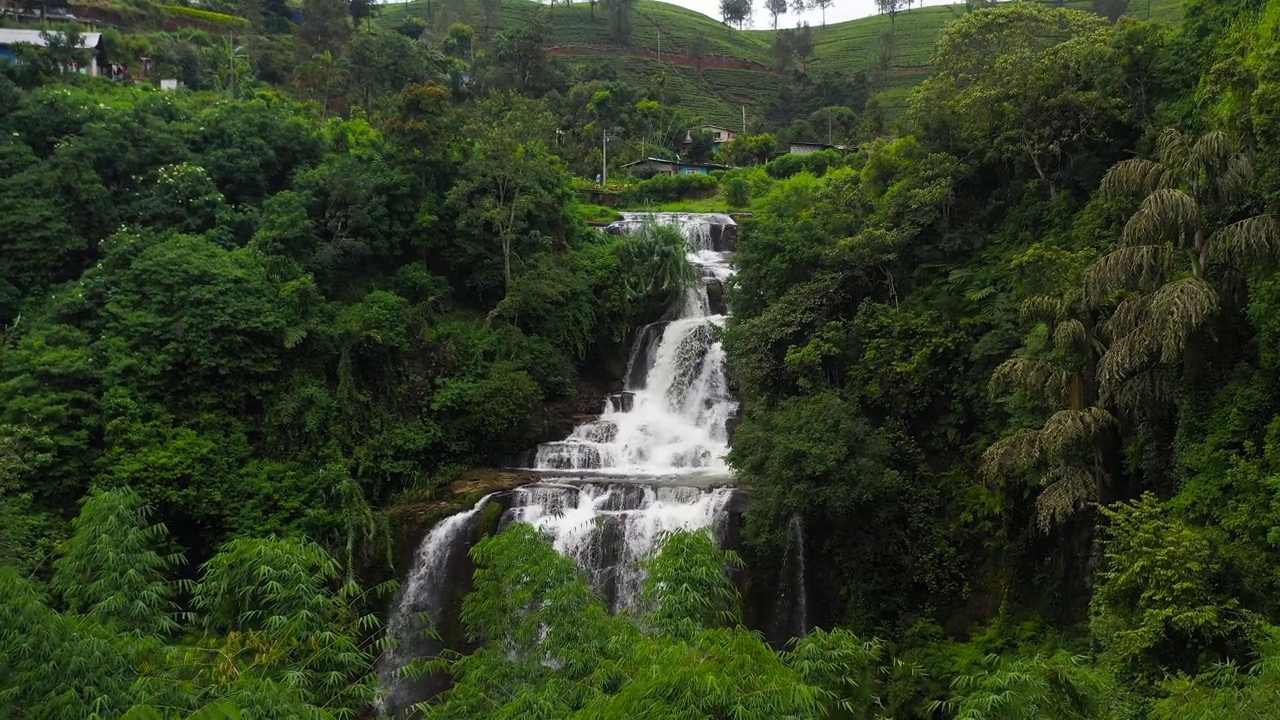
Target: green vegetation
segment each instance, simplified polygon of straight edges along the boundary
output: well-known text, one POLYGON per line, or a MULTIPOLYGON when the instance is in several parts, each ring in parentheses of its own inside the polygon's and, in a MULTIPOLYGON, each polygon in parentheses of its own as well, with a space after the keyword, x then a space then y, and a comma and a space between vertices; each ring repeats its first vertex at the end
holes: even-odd
POLYGON ((1280 3, 1190 4, 1181 30, 1022 3, 973 12, 947 26, 932 56, 936 72, 916 90, 899 135, 866 143, 850 165, 763 179, 745 170, 754 214, 743 230, 726 342, 746 410, 730 458, 753 492, 743 553, 753 568, 779 557, 788 524, 801 517, 828 623, 892 641, 896 657, 922 674, 891 682, 886 706, 893 717, 1264 717, 1276 697, 1273 512, 1276 431, 1275 272, 1280 243, 1270 97, 1277 78, 1259 61, 1274 49, 1280 3))
POLYGON ((885 651, 879 642, 865 642, 845 631, 815 632, 781 656, 739 623, 737 593, 723 569, 738 562, 732 555, 725 557, 704 533, 678 533, 665 538, 658 553, 648 558, 649 573, 644 591, 645 610, 634 617, 610 616, 573 561, 560 555, 530 526, 518 523, 513 529, 480 542, 471 552, 477 563, 476 588, 466 599, 462 617, 473 634, 489 640, 485 648, 469 655, 436 662, 458 681, 439 704, 422 704, 425 718, 632 718, 638 713, 654 718, 731 716, 751 720, 784 717, 821 719, 837 708, 853 717, 876 717, 878 680, 885 651))
POLYGON ((751 498, 737 553, 720 552, 706 534, 667 535, 650 558, 641 607, 613 617, 576 567, 527 524, 496 534, 500 507, 486 509, 460 623, 473 644, 409 666, 449 676, 449 689, 419 710, 434 718, 1055 718, 1123 720, 1273 716, 1280 697, 1280 220, 1280 0, 1200 0, 1122 6, 1026 3, 924 9, 798 32, 738 31, 656 2, 541 7, 517 1, 387 7, 323 0, 263 5, 226 0, 175 13, 196 28, 107 34, 106 59, 183 80, 179 92, 67 71, 92 59, 67 33, 0 66, 0 716, 18 718, 376 717, 376 663, 389 644, 383 632, 398 508, 432 520, 485 490, 448 491, 463 469, 496 464, 552 436, 585 391, 619 379, 635 327, 660 319, 695 278, 680 233, 652 222, 624 237, 586 227, 618 216, 602 201, 655 209, 744 210, 722 337, 743 411, 729 458, 751 498), (812 631, 779 651, 746 626, 746 607, 783 558, 791 528, 802 528, 812 631), (618 171, 631 160, 675 157, 742 167, 641 180, 618 171), (715 149, 703 126, 755 93, 751 131, 715 149), (777 157, 788 141, 826 139, 849 148, 777 157), (246 27, 243 46, 210 27, 246 27))
POLYGON ((176 5, 162 5, 158 6, 168 13, 179 16, 185 16, 220 25, 224 25, 231 29, 247 29, 251 24, 243 18, 225 14, 176 5))

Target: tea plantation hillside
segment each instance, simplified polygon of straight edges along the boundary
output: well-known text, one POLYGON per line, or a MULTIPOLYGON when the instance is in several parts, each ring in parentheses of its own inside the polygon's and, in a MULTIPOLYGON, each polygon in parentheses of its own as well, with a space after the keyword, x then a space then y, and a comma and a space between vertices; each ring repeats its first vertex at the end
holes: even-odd
MULTIPOLYGON (((502 0, 500 9, 487 23, 480 0, 413 0, 407 3, 382 6, 381 22, 394 24, 409 14, 423 20, 437 33, 458 22, 472 25, 482 41, 504 30, 524 25, 541 13, 551 28, 551 54, 565 57, 571 62, 612 66, 621 79, 646 88, 658 83, 680 100, 679 104, 700 113, 710 122, 740 126, 743 105, 750 111, 771 96, 793 71, 777 70, 772 49, 776 33, 772 30, 737 30, 715 19, 679 6, 653 0, 640 0, 635 7, 630 44, 622 45, 611 40, 603 12, 585 2, 552 6, 525 0, 502 0), (695 38, 705 38, 704 59, 696 58, 695 38)), ((963 4, 916 8, 900 13, 894 23, 894 43, 887 72, 876 73, 874 95, 889 117, 898 116, 905 108, 910 89, 930 74, 929 58, 942 26, 966 11, 963 4)), ((814 51, 807 69, 812 73, 830 71, 849 77, 861 72, 875 73, 884 56, 883 37, 891 28, 887 15, 812 27, 814 51)), ((1182 19, 1179 0, 1130 0, 1130 13, 1144 19, 1150 17, 1176 24, 1182 19)), ((1086 10, 1093 4, 1088 0, 1051 3, 1086 10)), ((762 8, 757 8, 757 24, 768 22, 762 8)))

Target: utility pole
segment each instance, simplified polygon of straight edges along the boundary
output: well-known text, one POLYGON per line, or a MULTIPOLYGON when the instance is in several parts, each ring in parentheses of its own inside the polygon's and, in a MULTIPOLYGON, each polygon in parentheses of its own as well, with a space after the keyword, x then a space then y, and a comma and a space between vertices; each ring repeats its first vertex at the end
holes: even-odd
POLYGON ((743 134, 745 135, 747 132, 747 125, 745 104, 742 107, 742 120, 743 134))
POLYGON ((607 129, 602 129, 602 162, 601 185, 603 186, 607 184, 607 140, 608 138, 607 129))

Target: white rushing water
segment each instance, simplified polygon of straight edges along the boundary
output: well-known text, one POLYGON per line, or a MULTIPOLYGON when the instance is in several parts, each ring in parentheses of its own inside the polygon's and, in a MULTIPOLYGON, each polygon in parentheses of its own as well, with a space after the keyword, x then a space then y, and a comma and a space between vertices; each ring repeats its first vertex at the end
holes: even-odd
MULTIPOLYGON (((707 284, 722 284, 732 273, 726 249, 717 249, 716 232, 736 223, 726 215, 661 213, 651 215, 658 222, 679 228, 687 241, 689 258, 698 270, 703 281, 687 289, 674 318, 638 330, 626 376, 626 394, 612 398, 600 419, 578 426, 566 440, 540 445, 533 465, 538 470, 582 471, 633 478, 694 474, 727 479, 728 421, 737 408, 726 379, 724 351, 714 329, 723 326, 727 316, 713 311, 707 284)), ((624 233, 639 229, 646 214, 628 213, 618 225, 624 233)))
POLYGON ((446 569, 451 553, 463 535, 469 531, 471 521, 484 507, 492 497, 492 493, 482 498, 472 509, 450 516, 436 525, 420 544, 415 554, 414 564, 400 591, 401 600, 387 625, 392 635, 400 636, 418 616, 425 613, 428 620, 434 622, 440 619, 442 608, 442 586, 436 580, 446 569))

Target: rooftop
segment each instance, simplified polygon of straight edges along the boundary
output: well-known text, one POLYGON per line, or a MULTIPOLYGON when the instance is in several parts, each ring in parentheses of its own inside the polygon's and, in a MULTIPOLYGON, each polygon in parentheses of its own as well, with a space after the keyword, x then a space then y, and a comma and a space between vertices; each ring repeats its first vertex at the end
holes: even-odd
MULTIPOLYGON (((48 42, 42 35, 42 31, 0 28, 0 45, 30 44, 46 48, 48 42)), ((80 33, 80 47, 85 48, 91 48, 98 47, 101 42, 102 33, 80 33)), ((52 30, 50 34, 57 33, 52 30)))
POLYGON ((642 160, 635 161, 622 165, 624 168, 651 162, 656 163, 670 164, 687 167, 702 167, 716 169, 732 169, 733 166, 708 163, 700 163, 649 157, 642 160))

